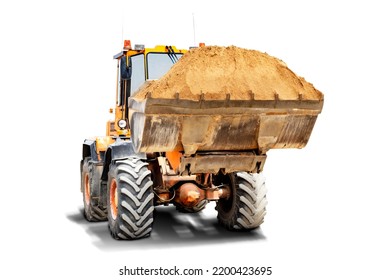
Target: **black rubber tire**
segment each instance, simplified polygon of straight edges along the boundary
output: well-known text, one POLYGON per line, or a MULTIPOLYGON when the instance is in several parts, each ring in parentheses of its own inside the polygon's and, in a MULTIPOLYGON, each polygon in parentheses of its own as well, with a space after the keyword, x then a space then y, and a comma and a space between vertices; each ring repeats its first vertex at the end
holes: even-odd
POLYGON ((111 164, 109 169, 107 191, 108 218, 111 235, 116 239, 132 240, 150 236, 153 226, 154 206, 154 202, 153 183, 151 179, 151 171, 147 168, 148 164, 136 157, 133 157, 128 159, 117 161, 111 164))
POLYGON ((267 205, 265 181, 262 174, 251 174, 244 172, 238 172, 224 175, 221 183, 230 185, 231 191, 229 199, 220 199, 217 203, 216 208, 218 212, 218 216, 217 216, 219 223, 229 230, 240 231, 249 231, 259 227, 263 223, 267 205))
POLYGON ((99 197, 100 179, 102 171, 102 166, 95 165, 89 156, 83 160, 81 174, 81 190, 83 194, 84 212, 84 216, 87 221, 94 222, 107 221, 107 209, 100 204, 99 205, 99 200, 102 197, 99 197))

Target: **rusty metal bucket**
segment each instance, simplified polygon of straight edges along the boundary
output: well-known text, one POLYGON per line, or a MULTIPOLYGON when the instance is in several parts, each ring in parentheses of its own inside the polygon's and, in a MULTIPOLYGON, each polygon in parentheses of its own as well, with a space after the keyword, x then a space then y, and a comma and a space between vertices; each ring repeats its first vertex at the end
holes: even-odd
MULTIPOLYGON (((130 126, 136 151, 149 153, 154 152, 182 151, 184 155, 188 157, 208 153, 224 155, 234 155, 241 153, 241 160, 246 161, 244 153, 250 151, 256 151, 248 162, 243 165, 248 166, 255 163, 248 163, 258 155, 265 155, 269 149, 290 148, 302 148, 307 144, 318 115, 321 111, 323 106, 323 100, 202 100, 196 101, 190 100, 151 98, 149 97, 141 101, 133 99, 129 100, 129 112, 130 126)), ((239 155, 234 164, 239 165, 239 155)), ((231 170, 238 169, 232 166, 231 170)))

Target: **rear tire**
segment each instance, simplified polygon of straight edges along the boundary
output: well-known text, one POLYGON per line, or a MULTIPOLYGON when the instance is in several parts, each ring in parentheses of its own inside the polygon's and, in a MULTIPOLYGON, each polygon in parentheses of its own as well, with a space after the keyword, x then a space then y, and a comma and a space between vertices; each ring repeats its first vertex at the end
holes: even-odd
POLYGON ((220 199, 217 203, 216 208, 218 212, 218 216, 217 216, 219 223, 229 230, 244 231, 252 230, 258 227, 263 223, 267 205, 265 181, 262 174, 251 174, 243 172, 220 175, 219 176, 220 183, 227 184, 230 186, 230 197, 227 199, 220 199))
POLYGON ((83 161, 81 176, 81 189, 83 194, 84 210, 84 216, 88 221, 92 222, 107 221, 107 209, 100 204, 98 200, 102 198, 99 196, 100 190, 100 179, 102 171, 102 166, 97 165, 92 162, 90 157, 86 157, 83 161))
POLYGON ((114 162, 110 166, 108 177, 108 214, 109 228, 112 236, 116 239, 137 239, 149 236, 152 230, 154 209, 153 202, 154 198, 153 187, 153 183, 151 179, 151 171, 147 168, 148 164, 136 157, 114 162))

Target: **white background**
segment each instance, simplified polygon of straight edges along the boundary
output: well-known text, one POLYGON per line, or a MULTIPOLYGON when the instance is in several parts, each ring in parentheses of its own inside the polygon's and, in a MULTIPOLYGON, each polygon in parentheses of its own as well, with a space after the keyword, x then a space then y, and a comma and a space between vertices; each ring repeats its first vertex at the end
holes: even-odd
MULTIPOLYGON (((389 279, 390 242, 389 163, 389 62, 389 11, 386 1, 202 1, 3 1, 0 5, 0 48, 1 176, 0 279, 147 279, 134 277, 119 277, 118 270, 124 266, 200 268, 212 270, 212 266, 272 266, 274 272, 270 279, 389 279), (269 205, 265 223, 260 230, 247 234, 228 233, 217 227, 213 205, 209 205, 203 215, 182 216, 168 208, 158 208, 154 232, 151 238, 134 242, 117 242, 110 237, 106 224, 87 224, 81 216, 82 198, 79 188, 79 163, 83 138, 94 135, 104 135, 108 111, 114 104, 116 66, 112 56, 121 50, 123 38, 151 47, 160 44, 187 48, 194 44, 193 13, 196 27, 195 40, 210 45, 231 45, 263 51, 284 60, 293 71, 315 85, 325 96, 325 104, 308 145, 303 150, 275 150, 269 152, 264 172, 267 179, 269 205), (187 229, 187 234, 178 235, 175 231, 187 229)), ((160 279, 193 279, 181 277, 166 277, 160 279)), ((258 277, 241 276, 245 279, 260 279, 258 277)))

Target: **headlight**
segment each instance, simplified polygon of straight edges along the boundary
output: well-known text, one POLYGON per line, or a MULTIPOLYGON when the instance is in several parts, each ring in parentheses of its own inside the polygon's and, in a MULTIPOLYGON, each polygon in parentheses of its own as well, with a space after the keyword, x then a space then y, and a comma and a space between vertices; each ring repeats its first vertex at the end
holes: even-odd
POLYGON ((121 129, 125 129, 127 125, 126 120, 122 119, 118 121, 118 125, 121 129))

